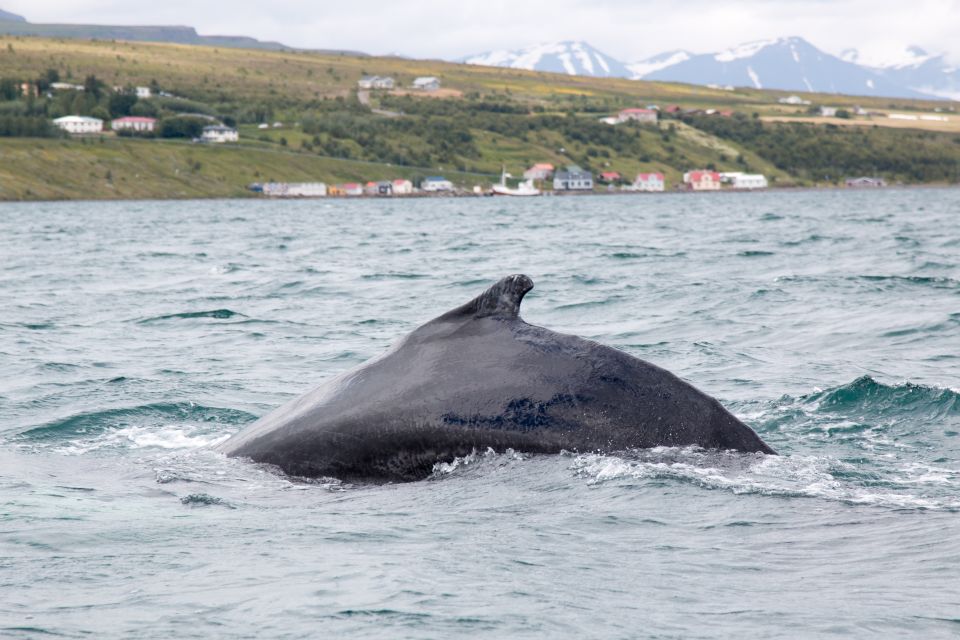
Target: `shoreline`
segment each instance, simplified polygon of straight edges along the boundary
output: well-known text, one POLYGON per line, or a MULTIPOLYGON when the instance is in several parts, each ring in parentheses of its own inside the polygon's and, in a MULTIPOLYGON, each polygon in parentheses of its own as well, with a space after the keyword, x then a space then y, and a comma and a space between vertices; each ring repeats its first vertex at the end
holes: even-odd
POLYGON ((538 200, 560 198, 601 196, 648 197, 683 196, 705 195, 714 196, 771 193, 843 192, 855 193, 912 190, 935 190, 960 189, 960 183, 923 183, 919 184, 899 184, 876 188, 836 186, 794 186, 770 187, 763 189, 729 189, 697 191, 680 189, 657 192, 628 191, 550 192, 536 196, 519 197, 496 195, 487 192, 479 194, 470 192, 454 193, 432 193, 393 195, 315 196, 271 197, 252 192, 248 195, 226 196, 219 195, 176 197, 112 198, 49 198, 7 199, 0 197, 0 206, 14 204, 121 202, 179 202, 233 200, 256 200, 268 202, 371 201, 385 201, 436 199, 450 200, 461 199, 538 200))

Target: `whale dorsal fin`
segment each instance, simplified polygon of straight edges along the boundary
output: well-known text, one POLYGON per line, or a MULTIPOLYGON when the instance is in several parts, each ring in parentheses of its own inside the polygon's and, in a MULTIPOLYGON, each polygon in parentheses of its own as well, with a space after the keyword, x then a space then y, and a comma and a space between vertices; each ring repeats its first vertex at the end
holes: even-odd
POLYGON ((488 317, 497 317, 505 319, 514 319, 519 316, 520 304, 525 294, 534 287, 533 281, 524 274, 514 274, 503 278, 480 295, 469 302, 442 315, 437 319, 450 319, 463 316, 472 316, 477 318, 488 317))

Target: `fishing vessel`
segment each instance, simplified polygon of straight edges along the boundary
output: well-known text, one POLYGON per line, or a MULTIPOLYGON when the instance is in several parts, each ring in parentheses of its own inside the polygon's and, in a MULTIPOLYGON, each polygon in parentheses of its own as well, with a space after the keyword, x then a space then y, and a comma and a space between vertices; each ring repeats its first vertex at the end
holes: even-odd
POLYGON ((516 196, 537 196, 541 195, 541 191, 533 185, 533 179, 522 181, 514 188, 507 185, 506 181, 508 177, 512 177, 503 168, 502 170, 500 183, 492 185, 491 192, 493 195, 516 196))

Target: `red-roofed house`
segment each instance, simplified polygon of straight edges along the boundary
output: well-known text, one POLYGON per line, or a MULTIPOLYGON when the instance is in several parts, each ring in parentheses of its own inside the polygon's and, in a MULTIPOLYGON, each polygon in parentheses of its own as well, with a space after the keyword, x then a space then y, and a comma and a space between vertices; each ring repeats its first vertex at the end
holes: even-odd
POLYGON ((681 111, 681 107, 678 105, 670 105, 664 109, 665 112, 673 114, 673 113, 677 113, 681 111))
POLYGON ((554 165, 547 163, 535 163, 532 167, 525 171, 523 175, 525 180, 547 180, 553 173, 555 169, 554 165))
POLYGON ((152 132, 156 129, 156 118, 130 116, 114 119, 111 124, 111 128, 115 131, 126 130, 138 132, 152 132))
POLYGON ((656 192, 662 192, 665 188, 665 183, 663 174, 659 172, 653 172, 649 173, 639 173, 636 178, 633 184, 633 189, 637 191, 656 192))
POLYGON ((719 190, 721 187, 721 180, 720 175, 717 171, 703 170, 696 170, 684 173, 683 180, 688 188, 695 191, 712 190, 719 190))
POLYGON ((393 193, 397 195, 407 195, 413 193, 413 185, 411 181, 406 179, 397 179, 393 181, 393 193))
POLYGON ((621 173, 614 171, 609 171, 603 172, 599 175, 599 182, 611 183, 619 181, 621 178, 621 173))
POLYGON ((657 110, 638 108, 628 108, 620 111, 617 117, 618 122, 626 122, 631 120, 643 123, 651 123, 655 124, 657 122, 658 114, 657 110))

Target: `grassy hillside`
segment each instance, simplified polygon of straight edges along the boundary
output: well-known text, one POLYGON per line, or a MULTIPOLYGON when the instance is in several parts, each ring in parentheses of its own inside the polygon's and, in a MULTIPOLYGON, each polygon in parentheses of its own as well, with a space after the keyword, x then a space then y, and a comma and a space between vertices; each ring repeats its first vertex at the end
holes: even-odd
MULTIPOLYGON (((610 170, 632 177, 637 171, 663 170, 669 183, 677 183, 684 171, 697 168, 762 172, 780 186, 842 181, 844 175, 879 174, 896 181, 952 183, 960 173, 960 137, 947 129, 933 135, 903 128, 864 138, 828 123, 795 124, 774 119, 809 119, 806 108, 778 104, 784 92, 743 89, 728 91, 690 85, 579 77, 429 61, 133 42, 66 40, 0 36, 0 136, 26 135, 48 119, 69 113, 107 117, 128 114, 157 116, 167 123, 186 113, 201 113, 240 126, 241 144, 226 149, 158 139, 51 140, 0 137, 0 198, 235 196, 244 194, 247 183, 270 179, 339 181, 421 176, 440 172, 464 186, 489 183, 503 165, 516 176, 533 162, 576 163, 596 172, 610 170), (735 111, 736 117, 665 117, 659 125, 604 125, 597 120, 622 108, 649 104, 735 111), (52 78, 88 86, 87 92, 58 92, 51 98, 1 95, 20 83, 52 78), (364 74, 393 75, 400 89, 357 96, 356 81, 364 74), (123 103, 110 88, 149 85, 176 96, 123 103), (444 90, 434 95, 403 90, 420 74, 440 77, 444 90), (284 126, 262 130, 257 124, 276 121, 284 126), (898 158, 917 164, 920 170, 906 170, 898 158), (801 154, 785 152, 784 144, 803 149, 801 154)), ((814 104, 920 113, 943 107, 945 103, 808 94, 814 104)))
MULTIPOLYGON (((196 145, 186 142, 123 139, 87 140, 24 139, 0 139, 0 200, 59 199, 240 197, 250 195, 246 187, 249 183, 273 180, 343 182, 401 177, 414 178, 425 175, 423 171, 347 160, 322 158, 276 149, 236 146, 196 145)), ((449 176, 465 184, 472 184, 485 180, 484 176, 453 174, 449 176)))

